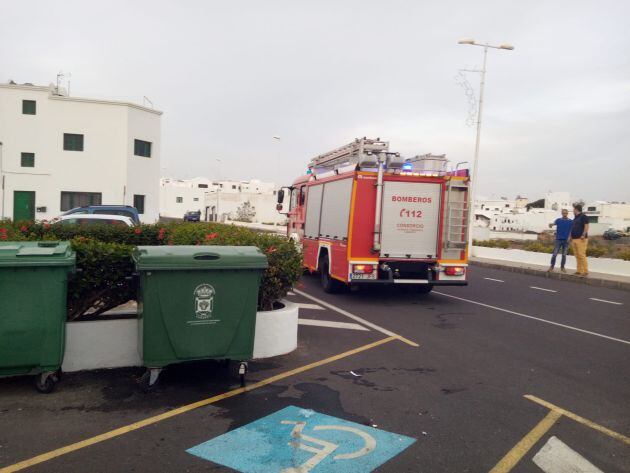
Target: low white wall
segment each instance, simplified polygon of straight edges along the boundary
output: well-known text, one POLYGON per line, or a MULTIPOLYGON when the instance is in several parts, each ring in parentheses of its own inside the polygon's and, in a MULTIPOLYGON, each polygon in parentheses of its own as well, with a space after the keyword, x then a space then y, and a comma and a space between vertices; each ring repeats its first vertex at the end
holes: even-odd
POLYGON ((80 322, 70 322, 66 324, 66 342, 65 353, 62 370, 68 372, 106 368, 113 368, 133 366, 141 366, 142 362, 138 352, 138 319, 115 320, 80 322))
MULTIPOLYGON (((66 324, 66 339, 65 354, 62 368, 64 372, 136 366, 143 364, 138 352, 138 319, 122 319, 84 322, 70 322, 66 324)), ((297 346, 298 316, 298 306, 288 301, 282 301, 285 305, 284 309, 257 313, 253 358, 257 359, 281 355, 293 351, 297 346)))
POLYGON ((503 231, 497 231, 491 230, 487 227, 473 227, 473 238, 477 240, 483 240, 500 239, 524 241, 534 241, 538 239, 538 234, 534 233, 515 232, 503 231))
MULTIPOLYGON (((532 252, 523 250, 480 247, 474 245, 472 253, 473 257, 483 258, 523 264, 548 266, 551 258, 551 254, 532 252)), ((607 258, 598 258, 588 257, 589 272, 593 272, 630 277, 630 261, 607 258)), ((567 255, 566 269, 576 270, 576 262, 573 256, 567 255)), ((556 262, 556 269, 560 266, 561 255, 558 255, 556 262)))
POLYGON ((289 353, 297 348, 298 322, 298 315, 299 309, 297 305, 283 299, 282 303, 286 306, 282 309, 257 313, 256 330, 254 344, 254 350, 253 359, 266 358, 289 353))

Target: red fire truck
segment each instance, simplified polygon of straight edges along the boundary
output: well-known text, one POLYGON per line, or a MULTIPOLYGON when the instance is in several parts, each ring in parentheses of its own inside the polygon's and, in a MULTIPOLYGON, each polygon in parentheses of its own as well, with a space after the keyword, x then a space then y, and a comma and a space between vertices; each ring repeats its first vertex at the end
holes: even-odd
POLYGON ((309 163, 307 174, 297 179, 292 186, 283 188, 278 193, 278 211, 288 216, 288 236, 302 245, 305 268, 320 273, 322 286, 326 292, 335 292, 345 285, 404 284, 417 287, 418 291, 428 293, 436 285, 467 285, 468 197, 469 179, 467 170, 449 170, 445 155, 428 155, 403 158, 400 154, 389 151, 389 143, 378 139, 363 138, 314 158, 309 163))

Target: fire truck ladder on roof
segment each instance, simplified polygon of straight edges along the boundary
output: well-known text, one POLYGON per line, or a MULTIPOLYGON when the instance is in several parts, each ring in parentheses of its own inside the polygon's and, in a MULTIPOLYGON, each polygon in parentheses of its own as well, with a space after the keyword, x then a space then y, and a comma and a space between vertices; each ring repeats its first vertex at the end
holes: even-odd
POLYGON ((449 179, 447 185, 446 208, 446 232, 445 245, 447 249, 466 249, 469 225, 469 217, 468 213, 469 209, 468 203, 466 198, 461 200, 454 197, 457 195, 465 196, 469 186, 462 181, 449 179))
POLYGON ((356 165, 368 167, 378 167, 378 156, 382 153, 387 153, 389 148, 389 143, 378 139, 369 139, 364 137, 355 139, 353 142, 331 151, 317 156, 310 161, 309 165, 309 169, 322 169, 331 170, 350 165, 356 165))

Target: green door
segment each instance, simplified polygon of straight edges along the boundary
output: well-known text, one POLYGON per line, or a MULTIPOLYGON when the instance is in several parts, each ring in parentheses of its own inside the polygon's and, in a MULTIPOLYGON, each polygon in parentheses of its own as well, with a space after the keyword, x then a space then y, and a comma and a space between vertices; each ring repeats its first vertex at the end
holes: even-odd
POLYGON ((24 220, 33 221, 35 218, 35 191, 14 191, 14 197, 13 220, 15 222, 24 220))

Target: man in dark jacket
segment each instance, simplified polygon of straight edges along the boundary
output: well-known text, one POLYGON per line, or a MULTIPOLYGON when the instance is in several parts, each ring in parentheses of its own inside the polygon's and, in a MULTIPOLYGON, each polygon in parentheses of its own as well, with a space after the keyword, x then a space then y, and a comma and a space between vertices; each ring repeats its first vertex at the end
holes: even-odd
POLYGON ((581 204, 577 203, 573 205, 575 218, 574 218, 571 230, 570 239, 573 251, 577 264, 577 270, 575 274, 581 277, 586 277, 588 274, 588 266, 586 253, 588 244, 588 235, 589 223, 588 218, 582 211, 583 208, 581 204))

